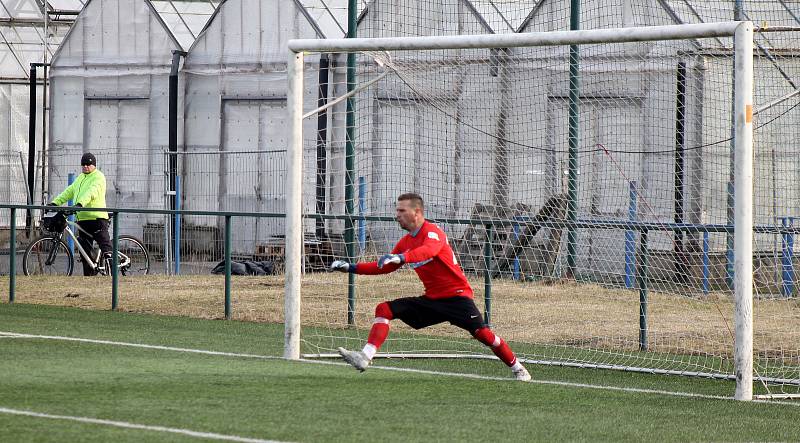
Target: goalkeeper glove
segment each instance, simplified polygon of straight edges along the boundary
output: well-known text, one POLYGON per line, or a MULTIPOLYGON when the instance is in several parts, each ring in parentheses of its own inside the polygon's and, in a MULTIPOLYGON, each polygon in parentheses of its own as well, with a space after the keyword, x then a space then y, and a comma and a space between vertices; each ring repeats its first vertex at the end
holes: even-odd
POLYGON ((335 260, 330 267, 330 271, 346 272, 355 273, 357 266, 356 264, 352 264, 342 260, 335 260))
POLYGON ((378 263, 378 268, 382 269, 385 266, 391 264, 396 264, 401 265, 405 263, 405 257, 401 254, 386 254, 379 258, 378 263))

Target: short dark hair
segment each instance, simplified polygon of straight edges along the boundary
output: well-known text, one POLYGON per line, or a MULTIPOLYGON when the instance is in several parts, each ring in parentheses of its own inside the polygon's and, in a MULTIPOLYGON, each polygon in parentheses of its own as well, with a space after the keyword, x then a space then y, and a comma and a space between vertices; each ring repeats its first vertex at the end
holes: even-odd
POLYGON ((400 201, 410 201, 413 207, 418 207, 424 210, 424 203, 423 199, 419 194, 413 193, 404 193, 399 196, 397 200, 400 201))

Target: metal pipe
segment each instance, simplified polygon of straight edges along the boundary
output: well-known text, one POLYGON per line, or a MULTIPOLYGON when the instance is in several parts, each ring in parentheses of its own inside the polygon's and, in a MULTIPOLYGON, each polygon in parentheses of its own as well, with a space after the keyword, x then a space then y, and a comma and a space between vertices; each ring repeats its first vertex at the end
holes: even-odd
POLYGON ((16 208, 10 208, 10 234, 9 279, 9 303, 14 303, 15 299, 16 271, 16 208))
MULTIPOLYGON (((576 44, 571 44, 569 48, 569 108, 568 122, 569 126, 568 149, 568 185, 567 220, 574 222, 577 218, 578 180, 578 159, 580 143, 580 47, 576 44)), ((577 239, 577 230, 570 227, 567 234, 567 269, 568 277, 575 278, 577 239)), ((577 32, 580 28, 580 0, 571 0, 570 21, 570 31, 577 32)))
MULTIPOLYGON (((114 212, 112 215, 113 232, 112 243, 112 261, 111 265, 112 287, 112 305, 111 309, 114 311, 118 311, 118 264, 119 238, 118 231, 119 233, 118 212, 114 212)), ((103 261, 106 258, 101 256, 103 261)))
POLYGON ((48 106, 48 97, 47 93, 48 79, 48 73, 49 63, 42 63, 43 75, 42 84, 43 88, 42 113, 42 145, 39 156, 42 160, 41 184, 42 200, 44 200, 46 190, 47 170, 47 156, 48 140, 47 136, 48 106))
POLYGON ((754 163, 753 154, 753 25, 749 22, 743 22, 737 28, 735 38, 735 103, 734 107, 735 135, 735 156, 734 175, 735 179, 734 246, 734 296, 735 302, 734 315, 735 333, 734 366, 737 382, 735 398, 739 400, 752 400, 753 382, 753 206, 754 163))
POLYGON ((337 104, 348 99, 354 95, 360 90, 364 90, 373 84, 381 80, 391 73, 394 73, 395 71, 388 69, 381 74, 373 79, 361 84, 358 90, 352 90, 334 99, 329 101, 324 105, 308 112, 303 114, 302 118, 305 119, 313 115, 331 108, 337 104))
POLYGON ((226 320, 231 320, 231 216, 225 216, 225 223, 224 246, 225 275, 224 278, 224 315, 226 320))
MULTIPOLYGON (((67 237, 67 246, 70 251, 74 256, 74 241, 71 237, 67 237)), ((76 177, 74 173, 70 172, 68 175, 68 186, 74 182, 76 177)), ((71 214, 67 217, 70 222, 74 222, 76 218, 74 214, 71 214)), ((71 198, 67 203, 69 207, 74 205, 74 202, 71 198)))
MULTIPOLYGON (((345 158, 345 213, 351 216, 345 220, 345 227, 344 238, 348 260, 352 262, 355 258, 355 241, 353 217, 355 209, 354 205, 355 159, 355 99, 351 94, 346 101, 346 135, 345 158)), ((355 326, 355 274, 348 272, 348 298, 347 325, 355 326)), ((347 39, 355 39, 357 35, 357 0, 348 0, 348 26, 347 39)), ((356 62, 356 54, 351 52, 347 54, 347 91, 349 95, 355 90, 356 76, 355 66, 356 62)))
POLYGON ((649 252, 648 247, 648 231, 641 231, 640 238, 640 247, 638 276, 639 290, 639 351, 648 351, 647 333, 648 329, 648 256, 649 252))
POLYGON ((284 341, 284 359, 300 359, 301 262, 300 257, 303 252, 302 203, 302 193, 301 189, 302 179, 303 148, 302 115, 303 85, 303 53, 289 53, 287 72, 289 81, 287 95, 287 109, 289 116, 289 140, 287 156, 286 201, 285 295, 284 316, 285 320, 284 341))
POLYGON ((367 189, 366 180, 363 176, 358 178, 358 212, 359 216, 358 223, 358 233, 359 253, 362 254, 366 247, 366 221, 364 218, 366 210, 366 195, 367 189))
MULTIPOLYGON (((28 205, 32 205, 34 192, 36 143, 36 116, 37 112, 36 107, 36 86, 37 78, 36 65, 32 63, 30 66, 29 81, 29 109, 28 154, 27 182, 28 192, 28 205)), ((30 238, 33 232, 32 227, 32 210, 26 209, 26 227, 27 237, 30 238)))
MULTIPOLYGON (((175 275, 180 275, 181 255, 181 216, 180 212, 176 212, 175 215, 174 249, 174 269, 175 275)), ((181 211, 181 191, 182 193, 181 184, 181 176, 175 176, 175 190, 176 194, 175 197, 176 211, 181 211)))
MULTIPOLYGON (((683 40, 695 38, 728 37, 734 34, 739 21, 659 26, 634 27, 588 30, 579 30, 485 35, 366 38, 329 39, 292 39, 287 43, 289 51, 296 52, 312 51, 317 52, 342 52, 363 51, 480 48, 551 46, 649 41, 666 40, 683 40)), ((571 0, 574 4, 580 0, 571 0)))
MULTIPOLYGON (((320 110, 317 115, 317 146, 316 197, 316 212, 323 215, 326 211, 326 193, 327 157, 327 128, 328 118, 327 111, 322 109, 328 100, 329 64, 329 57, 325 54, 320 55, 320 63, 318 93, 318 98, 317 105, 320 110)), ((318 219, 316 222, 316 234, 318 238, 325 237, 325 227, 324 220, 318 219)))
POLYGON ((710 250, 709 245, 709 231, 704 231, 702 237, 702 249, 703 253, 702 266, 702 286, 704 295, 707 295, 710 291, 710 259, 709 254, 710 250))
MULTIPOLYGON (((169 209, 176 210, 176 188, 177 166, 178 134, 178 95, 179 75, 180 58, 186 56, 186 52, 178 50, 172 50, 172 57, 171 68, 169 76, 169 95, 168 100, 169 104, 168 117, 168 146, 169 152, 168 156, 169 164, 168 168, 169 174, 169 209)), ((174 237, 174 233, 177 228, 175 214, 171 215, 170 229, 174 237)))
MULTIPOLYGON (((636 259, 635 258, 635 232, 631 229, 625 230, 625 284, 626 288, 633 288, 634 284, 636 259)), ((629 202, 628 219, 632 222, 636 222, 638 215, 637 182, 632 180, 629 184, 629 202)))
MULTIPOLYGON (((681 61, 678 65, 676 75, 676 109, 675 120, 676 124, 675 135, 674 174, 674 223, 684 223, 684 184, 685 162, 685 133, 686 111, 686 64, 681 61)), ((677 231, 673 235, 674 263, 675 269, 674 280, 683 283, 687 281, 687 275, 684 239, 686 233, 677 231)))
POLYGON ((492 278, 491 274, 493 249, 492 243, 493 237, 493 225, 490 224, 485 225, 486 238, 484 246, 484 262, 485 266, 484 275, 484 299, 485 305, 484 320, 487 325, 491 325, 491 313, 492 291, 492 278))
POLYGON ((768 103, 761 106, 753 111, 753 116, 757 115, 762 112, 773 107, 790 99, 799 94, 800 94, 800 89, 797 89, 783 96, 771 101, 768 103))
MULTIPOLYGON (((782 283, 783 295, 790 298, 794 292, 794 274, 793 259, 794 235, 789 232, 782 234, 782 283)), ((784 217, 782 223, 784 227, 791 227, 794 222, 794 217, 784 217)))

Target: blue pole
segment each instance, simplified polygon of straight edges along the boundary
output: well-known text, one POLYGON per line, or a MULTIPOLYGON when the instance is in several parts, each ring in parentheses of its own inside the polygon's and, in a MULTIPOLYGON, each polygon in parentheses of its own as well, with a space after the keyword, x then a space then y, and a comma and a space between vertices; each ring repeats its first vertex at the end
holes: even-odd
MULTIPOLYGON (((730 232, 726 234, 726 282, 729 288, 733 289, 734 273, 734 235, 730 232)), ((733 209, 734 191, 734 185, 732 181, 727 182, 727 193, 728 207, 733 209)), ((728 224, 733 226, 733 211, 729 209, 728 220, 728 224)))
MULTIPOLYGON (((67 244, 70 251, 74 254, 74 242, 71 236, 67 236, 67 244)), ((68 173, 68 186, 74 182, 76 177, 74 173, 68 173)), ((70 222, 75 222, 75 216, 76 215, 72 214, 67 217, 70 222)), ((68 203, 69 206, 73 206, 73 200, 69 200, 68 203)))
MULTIPOLYGON (((625 244, 624 248, 625 254, 625 284, 626 288, 633 288, 635 283, 635 232, 632 230, 626 230, 625 235, 625 244)), ((629 221, 634 222, 637 220, 637 181, 629 181, 629 221)))
POLYGON ((707 295, 710 290, 709 280, 710 272, 709 245, 709 234, 706 230, 703 234, 702 247, 703 251, 702 264, 702 281, 703 293, 707 295))
MULTIPOLYGON (((782 236, 782 286, 784 296, 791 297, 794 291, 793 284, 794 279, 793 260, 793 234, 790 232, 785 232, 782 236)), ((794 218, 786 217, 782 219, 783 228, 792 227, 794 218)))
MULTIPOLYGON (((175 275, 180 275, 181 249, 181 240, 180 236, 181 228, 181 217, 180 213, 176 213, 175 218, 174 252, 175 265, 174 269, 175 271, 175 275)), ((181 207, 181 183, 180 176, 175 176, 175 207, 176 211, 180 211, 181 207)))
POLYGON ((358 233, 358 240, 361 253, 363 254, 366 244, 366 222, 364 218, 366 210, 366 184, 365 177, 358 177, 358 208, 359 212, 358 233))
MULTIPOLYGON (((513 265, 513 280, 520 280, 520 261, 518 255, 515 254, 513 265)), ((518 243, 519 237, 519 224, 514 222, 513 229, 514 240, 518 243)))

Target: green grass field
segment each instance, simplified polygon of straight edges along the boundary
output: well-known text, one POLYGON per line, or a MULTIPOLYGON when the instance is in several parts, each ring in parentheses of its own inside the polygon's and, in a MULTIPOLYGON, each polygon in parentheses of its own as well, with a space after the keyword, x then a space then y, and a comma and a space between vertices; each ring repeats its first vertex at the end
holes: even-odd
MULTIPOLYGON (((0 336, 0 441, 189 441, 206 440, 353 441, 549 441, 553 440, 674 441, 800 441, 800 403, 746 403, 707 397, 690 397, 643 391, 652 390, 731 396, 731 383, 687 378, 548 367, 531 367, 536 382, 529 383, 373 368, 362 374, 345 365, 253 357, 282 355, 283 330, 281 325, 122 313, 36 305, 0 304, 0 332, 110 341, 253 355, 247 356, 216 355, 48 338, 0 336), (576 386, 581 383, 597 386, 636 388, 642 392, 576 386), (70 417, 106 420, 114 423, 86 423, 70 417), (17 415, 21 411, 65 417, 17 415)), ((456 362, 427 363, 427 368, 447 372, 456 362)), ((499 365, 491 361, 468 364, 499 365)), ((380 362, 385 367, 399 362, 380 362)))

